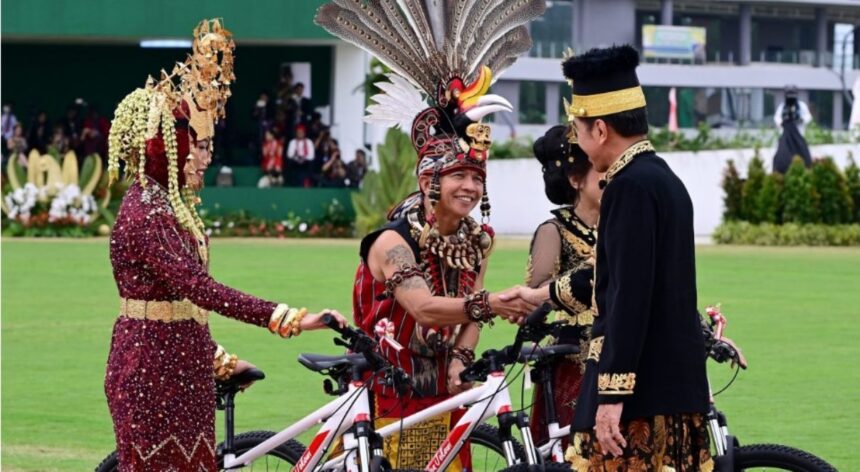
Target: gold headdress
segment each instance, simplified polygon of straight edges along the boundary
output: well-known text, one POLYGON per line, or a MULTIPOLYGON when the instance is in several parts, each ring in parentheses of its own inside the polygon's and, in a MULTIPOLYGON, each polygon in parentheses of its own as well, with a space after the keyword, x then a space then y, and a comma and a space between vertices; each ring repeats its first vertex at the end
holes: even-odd
MULTIPOLYGON (((133 91, 122 100, 116 109, 109 138, 109 159, 108 170, 111 183, 119 178, 119 160, 126 161, 126 175, 130 177, 136 174, 145 187, 146 158, 161 159, 161 154, 166 155, 166 183, 171 204, 180 223, 198 236, 203 232, 202 222, 196 212, 197 197, 187 188, 179 189, 179 161, 186 156, 178 156, 177 141, 177 119, 187 121, 197 141, 211 139, 214 133, 214 124, 225 115, 225 104, 231 94, 230 85, 235 79, 233 71, 233 50, 235 46, 230 32, 222 27, 221 22, 216 20, 202 20, 195 29, 192 51, 183 62, 177 62, 169 74, 162 69, 159 82, 150 76, 143 87, 133 91), (157 149, 162 152, 152 151, 147 155, 149 149, 157 149)), ((187 130, 183 139, 187 142, 187 130)))

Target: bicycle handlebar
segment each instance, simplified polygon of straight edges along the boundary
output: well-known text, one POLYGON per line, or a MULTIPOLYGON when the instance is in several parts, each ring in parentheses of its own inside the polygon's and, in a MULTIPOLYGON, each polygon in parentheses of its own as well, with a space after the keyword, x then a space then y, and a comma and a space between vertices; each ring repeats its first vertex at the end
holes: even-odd
MULTIPOLYGON (((722 340, 724 330, 728 320, 720 312, 716 311, 707 313, 707 319, 710 320, 710 324, 704 319, 702 319, 702 327, 705 340, 706 355, 718 363, 733 362, 740 364, 740 355, 736 348, 728 342, 722 340)), ((746 367, 742 365, 740 366, 745 369, 746 367)))
POLYGON ((460 377, 463 382, 472 382, 486 379, 490 372, 503 370, 505 365, 516 363, 524 341, 538 342, 551 333, 553 327, 544 323, 546 317, 552 310, 552 306, 548 303, 544 303, 527 316, 523 325, 519 327, 513 344, 507 346, 499 350, 491 349, 483 352, 480 358, 461 372, 460 377))
POLYGON ((548 303, 545 302, 538 307, 526 318, 525 325, 531 326, 535 326, 540 324, 544 321, 546 317, 552 310, 552 306, 548 303))
POLYGON ((327 314, 321 318, 322 323, 339 334, 342 339, 335 339, 335 343, 343 346, 353 352, 362 354, 374 372, 387 371, 382 381, 394 387, 400 394, 404 394, 406 389, 411 385, 411 379, 403 370, 394 366, 383 356, 379 352, 379 343, 372 337, 362 331, 349 326, 341 327, 334 316, 327 314))

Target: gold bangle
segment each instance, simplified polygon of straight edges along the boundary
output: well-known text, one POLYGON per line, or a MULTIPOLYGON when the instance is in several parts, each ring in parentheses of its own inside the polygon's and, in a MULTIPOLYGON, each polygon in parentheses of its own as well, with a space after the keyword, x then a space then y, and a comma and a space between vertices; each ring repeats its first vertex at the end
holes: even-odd
POLYGON ((215 375, 217 379, 222 381, 227 380, 232 376, 234 372, 238 362, 238 357, 235 355, 229 355, 228 359, 221 366, 217 371, 215 375))
POLYGON ((281 337, 288 338, 292 335, 292 322, 296 315, 300 311, 296 308, 290 308, 287 313, 279 328, 278 332, 281 337))
POLYGON ((278 304, 272 314, 268 326, 269 330, 273 333, 277 333, 279 329, 283 322, 285 316, 291 308, 286 304, 278 304))
POLYGON ((299 309, 297 313, 293 319, 291 324, 292 326, 292 336, 297 336, 302 333, 301 323, 302 319, 308 314, 307 308, 303 308, 299 309))
POLYGON ((227 353, 223 346, 219 345, 218 344, 213 362, 213 369, 215 378, 222 381, 227 379, 233 374, 239 358, 236 355, 227 353))

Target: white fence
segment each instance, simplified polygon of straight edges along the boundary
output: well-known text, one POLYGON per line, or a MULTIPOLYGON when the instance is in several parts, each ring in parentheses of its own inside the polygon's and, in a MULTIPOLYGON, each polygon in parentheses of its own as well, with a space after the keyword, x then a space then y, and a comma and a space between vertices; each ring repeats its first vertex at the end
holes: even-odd
MULTIPOLYGON (((537 226, 551 216, 549 212, 554 206, 545 197, 540 165, 534 158, 495 160, 491 158, 488 163, 488 190, 492 207, 492 225, 497 233, 507 235, 531 235, 537 226)), ((694 205, 694 223, 696 236, 709 236, 719 224, 723 211, 723 194, 720 183, 728 161, 733 160, 741 176, 745 177, 747 166, 754 154, 753 148, 715 151, 659 153, 686 185, 694 205)), ((811 146, 813 158, 831 156, 843 170, 852 154, 860 163, 860 145, 855 144, 811 146)), ((760 153, 766 168, 770 169, 775 147, 761 149, 760 153)))

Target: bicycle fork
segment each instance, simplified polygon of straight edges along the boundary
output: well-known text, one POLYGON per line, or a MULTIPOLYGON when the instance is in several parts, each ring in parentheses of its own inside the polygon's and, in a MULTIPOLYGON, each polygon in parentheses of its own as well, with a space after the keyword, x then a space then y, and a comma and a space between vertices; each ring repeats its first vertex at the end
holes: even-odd
POLYGON ((528 415, 524 412, 515 413, 508 411, 498 415, 499 429, 506 460, 509 466, 517 464, 520 460, 517 456, 513 444, 512 428, 515 427, 520 431, 522 441, 522 445, 526 454, 525 460, 528 465, 538 465, 538 460, 536 450, 530 428, 528 415))
POLYGON ((734 452, 737 445, 737 441, 735 437, 729 434, 726 418, 724 414, 718 410, 712 402, 707 416, 708 422, 708 426, 713 443, 715 453, 713 458, 716 472, 732 472, 735 470, 734 465, 734 452))

